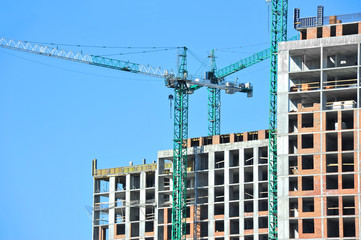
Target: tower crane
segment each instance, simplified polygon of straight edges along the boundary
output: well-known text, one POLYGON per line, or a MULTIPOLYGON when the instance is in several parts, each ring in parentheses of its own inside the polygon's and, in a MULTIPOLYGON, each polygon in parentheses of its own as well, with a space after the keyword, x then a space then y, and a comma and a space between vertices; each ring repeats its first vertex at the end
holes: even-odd
POLYGON ((170 71, 143 65, 115 59, 63 50, 48 46, 21 41, 15 41, 10 39, 0 38, 0 47, 60 59, 102 67, 160 78, 165 80, 165 85, 170 88, 174 88, 174 127, 173 150, 173 188, 172 227, 172 239, 184 239, 186 235, 186 200, 187 178, 187 149, 186 140, 188 137, 188 112, 189 94, 201 87, 206 87, 219 90, 225 90, 225 92, 231 94, 237 92, 251 93, 254 90, 250 84, 235 84, 231 82, 222 81, 215 83, 208 79, 196 79, 189 76, 187 69, 187 48, 184 47, 180 56, 181 58, 177 73, 170 71))

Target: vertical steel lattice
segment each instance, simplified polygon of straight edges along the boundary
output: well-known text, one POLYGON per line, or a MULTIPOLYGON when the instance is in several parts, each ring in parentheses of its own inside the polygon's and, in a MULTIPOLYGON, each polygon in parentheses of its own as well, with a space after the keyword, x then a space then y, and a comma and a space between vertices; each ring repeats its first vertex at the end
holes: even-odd
POLYGON ((277 180, 277 85, 278 63, 278 43, 287 40, 287 22, 288 0, 272 0, 271 47, 270 86, 270 104, 269 127, 269 203, 269 239, 278 239, 278 234, 277 230, 278 225, 277 216, 278 212, 277 197, 277 189, 278 185, 277 180))
MULTIPOLYGON (((221 97, 220 89, 208 88, 208 135, 211 136, 216 135, 220 135, 220 95, 221 97)), ((217 80, 216 76, 215 75, 216 69, 216 65, 214 51, 213 49, 209 57, 211 62, 211 71, 213 74, 213 79, 217 80)))
POLYGON ((180 55, 181 59, 178 71, 178 78, 175 89, 174 112, 174 129, 173 152, 173 190, 172 195, 173 199, 172 216, 172 239, 185 239, 186 233, 186 200, 187 178, 187 147, 186 143, 188 136, 188 88, 183 80, 187 79, 187 48, 184 48, 182 54, 180 55))

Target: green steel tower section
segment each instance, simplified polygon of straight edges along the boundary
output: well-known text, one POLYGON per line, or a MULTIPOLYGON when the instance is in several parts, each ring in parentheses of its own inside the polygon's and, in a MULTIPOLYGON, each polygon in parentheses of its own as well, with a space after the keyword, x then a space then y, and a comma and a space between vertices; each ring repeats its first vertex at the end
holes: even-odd
MULTIPOLYGON (((216 135, 220 135, 220 108, 221 96, 220 89, 210 88, 208 88, 208 135, 211 136, 216 135)), ((212 50, 209 56, 211 63, 211 70, 210 74, 212 75, 211 77, 211 81, 216 79, 218 84, 218 80, 215 76, 216 68, 217 70, 215 59, 214 50, 212 50)))
POLYGON ((270 77, 270 88, 269 133, 269 165, 268 163, 269 171, 269 239, 278 239, 278 222, 277 217, 278 212, 277 195, 278 184, 277 175, 277 85, 278 63, 278 44, 283 41, 287 41, 287 22, 288 0, 272 0, 271 7, 272 14, 271 29, 271 54, 270 77))
POLYGON ((182 53, 180 56, 180 64, 178 70, 178 74, 174 93, 175 97, 174 110, 174 129, 173 152, 173 190, 172 194, 173 198, 172 215, 172 239, 185 239, 186 233, 186 200, 187 178, 187 148, 186 141, 188 137, 188 92, 189 90, 186 84, 187 76, 187 48, 184 48, 182 53))

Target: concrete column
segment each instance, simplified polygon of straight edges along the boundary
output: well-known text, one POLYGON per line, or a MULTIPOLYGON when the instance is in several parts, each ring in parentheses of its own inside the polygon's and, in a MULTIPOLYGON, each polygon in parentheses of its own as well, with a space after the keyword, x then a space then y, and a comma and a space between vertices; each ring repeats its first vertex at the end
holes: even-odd
POLYGON ((214 196, 215 198, 214 186, 215 172, 214 174, 215 162, 215 152, 210 152, 208 155, 208 169, 209 167, 208 176, 208 220, 209 218, 208 227, 208 238, 210 238, 214 237, 215 224, 214 217, 214 196))
POLYGON ((229 213, 229 182, 230 178, 229 174, 230 152, 231 151, 227 150, 225 151, 224 152, 224 203, 224 233, 225 239, 229 239, 230 230, 229 213))
POLYGON ((258 206, 259 192, 258 173, 258 149, 259 148, 255 147, 253 149, 253 185, 254 189, 253 196, 254 194, 253 205, 253 222, 254 236, 254 240, 258 240, 259 238, 259 226, 258 217, 259 219, 258 212, 258 206))
POLYGON ((130 239, 131 234, 130 223, 130 205, 129 207, 130 199, 130 190, 131 186, 130 183, 131 177, 130 179, 130 174, 127 174, 126 177, 126 205, 125 210, 126 208, 125 215, 125 235, 126 239, 130 239))
POLYGON ((114 226, 115 228, 115 186, 115 177, 113 176, 111 177, 109 177, 109 220, 108 218, 109 227, 108 225, 109 230, 109 234, 108 238, 109 240, 113 240, 114 239, 115 231, 114 226))
POLYGON ((146 189, 145 191, 146 183, 146 172, 141 172, 140 175, 140 196, 139 219, 140 219, 139 224, 139 234, 140 238, 144 238, 145 236, 145 228, 146 210, 145 206, 146 200, 146 189))
POLYGON ((244 150, 242 147, 239 151, 239 167, 240 165, 239 174, 239 195, 240 203, 239 210, 240 228, 239 232, 241 237, 244 237, 244 150))

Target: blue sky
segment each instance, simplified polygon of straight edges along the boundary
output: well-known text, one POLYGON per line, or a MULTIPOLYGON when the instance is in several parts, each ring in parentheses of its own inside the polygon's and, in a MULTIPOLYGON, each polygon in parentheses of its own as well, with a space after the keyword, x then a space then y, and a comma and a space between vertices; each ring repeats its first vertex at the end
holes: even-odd
MULTIPOLYGON (((54 239, 91 239, 91 222, 84 207, 92 204, 91 160, 97 157, 99 169, 127 165, 130 160, 139 165, 144 157, 150 162, 157 159, 157 150, 172 149, 173 121, 170 117, 168 96, 173 91, 165 87, 162 80, 158 79, 8 50, 0 49, 0 156, 2 167, 0 182, 2 193, 0 203, 3 207, 0 218, 0 239, 54 239)), ((0 36, 20 40, 69 44, 135 47, 172 47, 187 46, 193 54, 205 61, 210 49, 216 49, 217 67, 224 67, 253 53, 269 47, 268 10, 265 1, 237 1, 233 0, 217 1, 119 1, 109 0, 50 1, 39 0, 35 1, 8 1, 3 3, 0 12, 0 36)), ((222 133, 241 132, 268 128, 268 102, 269 60, 229 77, 229 81, 237 77, 239 82, 251 82, 254 86, 254 98, 246 98, 246 94, 222 95, 222 133)), ((301 16, 315 16, 317 5, 325 4, 325 15, 361 12, 360 0, 350 0, 343 4, 336 0, 320 1, 289 1, 289 37, 297 34, 292 28, 292 15, 294 6, 301 8, 301 16)), ((190 96, 189 137, 205 136, 207 132, 207 96, 204 88, 190 96)), ((170 69, 177 69, 176 50, 155 53, 122 55, 119 59, 170 69)), ((69 48, 73 50, 93 54, 112 54, 123 53, 125 49, 69 48)), ((189 73, 195 73, 199 70, 200 62, 189 54, 189 73)))

